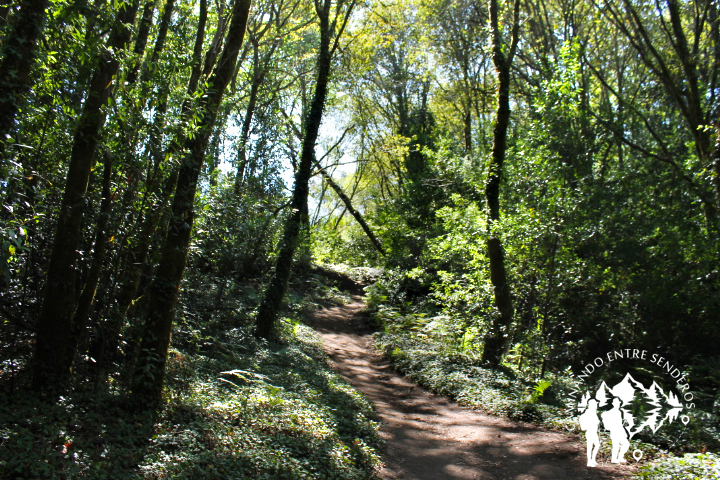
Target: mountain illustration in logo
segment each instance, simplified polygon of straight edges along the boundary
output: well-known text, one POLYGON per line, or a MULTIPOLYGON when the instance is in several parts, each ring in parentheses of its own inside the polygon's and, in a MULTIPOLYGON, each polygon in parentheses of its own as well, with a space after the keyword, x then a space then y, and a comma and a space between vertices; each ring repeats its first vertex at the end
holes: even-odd
POLYGON ((604 409, 611 405, 614 399, 619 399, 624 427, 630 439, 646 428, 654 433, 667 423, 671 423, 677 419, 683 407, 678 397, 672 392, 666 393, 655 381, 647 388, 628 373, 620 382, 611 387, 603 380, 594 395, 590 392, 585 393, 578 405, 579 411, 584 412, 590 399, 597 400, 597 409, 604 409))
POLYGON ((596 458, 601 442, 597 432, 601 424, 609 433, 612 444, 611 463, 622 463, 626 461, 624 457, 630 446, 629 439, 646 429, 656 432, 664 425, 676 420, 683 407, 678 398, 673 392, 665 393, 655 380, 648 388, 634 378, 629 373, 622 380, 611 388, 604 380, 595 392, 585 391, 578 405, 580 428, 586 433, 588 466, 592 467, 597 466, 596 458))

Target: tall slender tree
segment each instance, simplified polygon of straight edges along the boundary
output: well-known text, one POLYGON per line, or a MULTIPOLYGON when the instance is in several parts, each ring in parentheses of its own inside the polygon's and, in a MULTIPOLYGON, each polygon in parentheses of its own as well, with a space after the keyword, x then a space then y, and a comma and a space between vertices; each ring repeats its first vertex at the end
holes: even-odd
POLYGON ((235 71, 237 59, 245 34, 251 4, 251 0, 235 0, 231 14, 230 26, 221 56, 208 83, 208 88, 200 101, 199 109, 201 121, 199 130, 185 142, 185 152, 178 174, 178 179, 172 204, 172 216, 155 278, 149 292, 150 298, 140 351, 135 368, 132 383, 132 394, 139 404, 156 404, 161 398, 167 355, 179 289, 186 264, 194 217, 194 201, 198 179, 224 92, 235 71))
POLYGON ((69 374, 74 353, 69 349, 76 295, 75 287, 78 267, 78 246, 80 241, 89 177, 94 164, 100 132, 106 117, 105 109, 114 87, 114 81, 120 66, 120 56, 130 39, 138 4, 136 0, 132 3, 123 3, 117 15, 117 20, 106 47, 102 52, 88 88, 73 143, 71 156, 51 254, 43 303, 38 323, 36 347, 34 362, 34 384, 37 389, 53 389, 60 387, 69 374))
POLYGON ((499 364, 509 339, 509 330, 512 323, 514 312, 511 289, 508 281, 502 242, 498 235, 496 224, 500 217, 500 187, 507 148, 507 136, 510 119, 510 90, 512 61, 517 49, 519 37, 519 16, 520 4, 519 0, 514 0, 511 40, 507 47, 500 29, 498 0, 490 0, 490 24, 492 39, 492 55, 498 78, 497 111, 493 135, 493 147, 485 191, 488 208, 488 229, 487 250, 490 263, 490 274, 494 292, 495 304, 499 312, 493 317, 489 332, 485 339, 483 354, 483 360, 495 365, 499 364))
POLYGON ((257 316, 256 333, 258 337, 272 340, 277 338, 276 323, 278 313, 286 291, 303 224, 308 215, 308 203, 309 183, 315 158, 315 147, 326 101, 333 56, 338 48, 340 39, 355 5, 355 0, 337 0, 333 17, 332 12, 332 0, 314 0, 315 8, 319 19, 320 33, 320 42, 317 59, 317 75, 313 97, 304 119, 304 135, 300 160, 295 176, 295 181, 291 203, 291 212, 285 224, 280 250, 272 278, 266 290, 257 316))

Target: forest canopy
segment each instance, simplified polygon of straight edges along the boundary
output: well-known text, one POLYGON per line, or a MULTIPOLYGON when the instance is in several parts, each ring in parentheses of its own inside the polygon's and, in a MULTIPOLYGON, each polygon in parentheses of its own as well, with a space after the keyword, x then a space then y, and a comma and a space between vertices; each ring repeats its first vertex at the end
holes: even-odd
POLYGON ((707 392, 706 408, 717 408, 720 325, 720 14, 717 1, 555 0, 472 1, 468 0, 229 0, 130 0, 118 2, 71 0, 7 0, 0 2, 0 129, 2 381, 55 397, 89 382, 126 395, 143 405, 161 402, 172 336, 200 303, 210 317, 226 308, 234 311, 233 321, 263 341, 276 342, 289 283, 318 265, 342 264, 383 269, 374 291, 375 301, 407 313, 422 327, 428 318, 440 319, 447 344, 476 354, 488 367, 511 368, 533 379, 579 367, 615 348, 650 349, 693 369, 695 386, 707 392), (241 286, 253 286, 244 309, 230 302, 241 286))

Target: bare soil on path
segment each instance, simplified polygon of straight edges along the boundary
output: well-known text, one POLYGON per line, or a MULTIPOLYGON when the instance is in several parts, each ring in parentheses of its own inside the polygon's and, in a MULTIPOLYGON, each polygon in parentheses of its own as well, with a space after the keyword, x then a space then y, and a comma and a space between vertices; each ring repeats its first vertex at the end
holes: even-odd
POLYGON ((325 342, 325 348, 337 370, 370 400, 374 403, 382 422, 381 434, 387 444, 382 454, 386 466, 379 472, 382 479, 434 480, 451 479, 514 480, 582 480, 629 478, 633 469, 629 466, 604 465, 594 468, 586 467, 585 445, 580 437, 547 430, 532 425, 515 423, 463 407, 445 398, 428 392, 395 373, 387 361, 373 349, 370 323, 363 311, 364 305, 361 297, 353 296, 354 302, 348 305, 318 310, 309 317, 308 324, 316 329, 325 342))

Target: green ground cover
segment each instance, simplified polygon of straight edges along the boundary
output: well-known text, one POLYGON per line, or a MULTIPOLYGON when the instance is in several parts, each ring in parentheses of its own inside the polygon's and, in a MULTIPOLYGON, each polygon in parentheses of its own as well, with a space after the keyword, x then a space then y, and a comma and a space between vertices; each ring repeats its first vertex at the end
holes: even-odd
MULTIPOLYGON (((112 385, 80 385, 75 392, 50 405, 19 391, 4 393, 0 401, 0 479, 58 479, 81 478, 106 479, 371 479, 380 460, 375 450, 380 444, 377 421, 372 405, 329 367, 320 339, 313 330, 299 322, 305 310, 344 299, 337 290, 325 287, 314 276, 290 297, 290 307, 282 323, 283 344, 263 344, 253 340, 240 308, 206 318, 202 313, 202 301, 197 299, 177 326, 170 355, 165 407, 155 416, 127 410, 122 389, 112 385)), ((250 303, 251 290, 234 286, 226 288, 231 299, 250 303)), ((207 288, 207 298, 213 298, 213 291, 207 288)))
MULTIPOLYGON (((487 368, 480 360, 481 354, 471 330, 462 328, 451 316, 439 314, 421 300, 402 303, 389 301, 383 281, 369 289, 368 304, 379 330, 375 335, 375 346, 388 357, 395 368, 410 379, 434 392, 451 397, 460 404, 517 421, 529 422, 562 431, 581 433, 579 427, 570 410, 574 407, 569 394, 578 384, 568 372, 548 372, 541 378, 533 368, 534 376, 519 370, 512 354, 500 370, 487 368)), ((655 443, 649 443, 650 437, 636 438, 632 444, 643 451, 642 466, 637 477, 658 480, 720 479, 720 457, 711 452, 717 452, 720 436, 718 416, 712 411, 695 409, 691 428, 683 428, 679 421, 660 430, 664 437, 653 436, 655 443)), ((609 457, 611 441, 604 431, 600 455, 609 457)))

